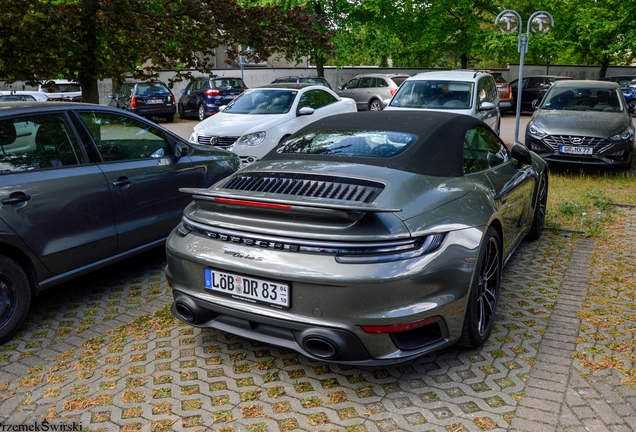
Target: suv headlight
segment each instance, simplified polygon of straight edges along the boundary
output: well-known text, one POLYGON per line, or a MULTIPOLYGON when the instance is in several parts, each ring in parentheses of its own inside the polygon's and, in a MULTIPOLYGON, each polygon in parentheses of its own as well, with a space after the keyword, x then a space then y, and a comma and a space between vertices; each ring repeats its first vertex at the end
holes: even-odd
POLYGON ((528 127, 528 132, 532 135, 541 138, 546 137, 547 133, 533 123, 530 123, 528 127))
POLYGON ((264 132, 257 132, 241 136, 235 143, 236 145, 240 145, 255 146, 260 144, 265 139, 266 133, 264 132))
POLYGON ((193 143, 197 143, 197 134, 193 132, 189 138, 189 142, 193 143))
POLYGON ((633 125, 630 125, 629 127, 622 132, 611 137, 610 139, 613 141, 617 141, 626 140, 628 139, 633 140, 635 129, 633 125))

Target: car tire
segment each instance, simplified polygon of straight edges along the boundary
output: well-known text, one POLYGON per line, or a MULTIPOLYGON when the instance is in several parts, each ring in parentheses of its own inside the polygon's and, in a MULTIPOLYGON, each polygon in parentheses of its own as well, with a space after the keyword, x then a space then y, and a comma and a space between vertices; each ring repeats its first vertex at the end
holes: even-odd
POLYGON ((175 118, 174 114, 170 114, 165 117, 165 120, 169 123, 175 122, 174 121, 174 116, 175 118))
POLYGON ((537 201, 532 222, 531 229, 526 236, 526 240, 536 240, 541 237, 544 229, 547 205, 548 189, 548 180, 547 175, 544 174, 541 179, 537 192, 537 201))
POLYGON ((28 313, 31 299, 31 293, 30 284, 24 269, 14 260, 4 255, 0 255, 0 344, 9 340, 18 330, 24 321, 28 313))
POLYGON ((382 109, 382 102, 377 99, 373 99, 369 102, 368 109, 370 111, 381 111, 382 109))
POLYGON ((197 114, 198 112, 198 117, 199 121, 203 121, 207 117, 206 115, 204 106, 201 103, 199 106, 198 104, 197 114))
POLYGON ((636 99, 634 99, 629 102, 628 101, 628 105, 632 108, 632 116, 636 116, 636 99))
POLYGON ((493 227, 489 227, 485 235, 479 252, 473 279, 471 284, 461 336, 458 342, 462 347, 475 348, 484 344, 489 337, 494 324, 501 282, 502 262, 501 244, 497 230, 493 227))
POLYGON ((187 117, 183 106, 180 102, 178 105, 178 109, 179 117, 182 119, 188 118, 187 117))

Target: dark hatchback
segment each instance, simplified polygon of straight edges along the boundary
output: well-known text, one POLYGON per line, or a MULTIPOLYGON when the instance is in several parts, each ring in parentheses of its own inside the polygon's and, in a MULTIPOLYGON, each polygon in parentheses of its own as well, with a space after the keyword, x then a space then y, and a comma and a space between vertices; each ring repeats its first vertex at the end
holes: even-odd
POLYGON ((212 147, 192 144, 141 117, 112 108, 90 104, 18 102, 0 104, 0 343, 7 341, 17 331, 27 315, 31 298, 43 290, 80 275, 163 244, 171 230, 179 223, 183 210, 191 200, 191 196, 178 192, 181 187, 208 187, 238 169, 240 160, 232 153, 212 147))
POLYGON ((634 149, 634 138, 635 130, 630 113, 631 109, 625 102, 617 83, 589 80, 585 81, 573 80, 557 82, 553 85, 537 108, 527 125, 525 139, 525 145, 548 162, 598 166, 614 166, 626 169, 631 167, 634 149))
POLYGON ((220 107, 228 104, 248 88, 241 78, 233 77, 219 77, 211 78, 201 77, 189 83, 187 87, 181 91, 181 95, 178 102, 178 111, 181 118, 185 118, 193 116, 202 121, 206 118, 218 112, 220 107))
MULTIPOLYGON (((537 76, 523 77, 521 104, 521 111, 533 111, 534 109, 532 104, 536 100, 540 101, 554 83, 561 80, 571 80, 572 78, 565 76, 539 75, 537 76)), ((518 92, 518 79, 510 82, 514 100, 512 110, 516 112, 518 92)))
POLYGON ((147 118, 158 117, 163 118, 168 122, 173 122, 176 111, 175 97, 165 83, 157 82, 130 82, 124 83, 114 94, 107 97, 111 99, 110 106, 126 110, 147 118))

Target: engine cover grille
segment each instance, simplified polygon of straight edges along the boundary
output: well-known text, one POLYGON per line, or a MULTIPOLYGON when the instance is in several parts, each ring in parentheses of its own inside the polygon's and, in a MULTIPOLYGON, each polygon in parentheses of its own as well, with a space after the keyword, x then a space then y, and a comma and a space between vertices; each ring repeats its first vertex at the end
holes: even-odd
POLYGON ((325 176, 291 173, 250 173, 248 174, 235 176, 224 185, 222 189, 272 193, 290 195, 332 199, 368 203, 373 202, 384 188, 382 183, 363 180, 329 176, 325 176))

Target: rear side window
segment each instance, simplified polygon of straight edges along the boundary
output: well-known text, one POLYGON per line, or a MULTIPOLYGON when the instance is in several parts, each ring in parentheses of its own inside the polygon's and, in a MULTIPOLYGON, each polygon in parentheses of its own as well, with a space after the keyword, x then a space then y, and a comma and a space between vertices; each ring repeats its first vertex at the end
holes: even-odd
POLYGON ((110 162, 171 156, 171 150, 164 133, 148 124, 126 116, 111 113, 93 112, 81 112, 80 116, 85 123, 105 162, 110 162))
POLYGON ((32 116, 0 121, 0 173, 8 173, 78 165, 84 162, 84 157, 79 147, 74 134, 64 114, 55 114, 43 116, 32 116))

